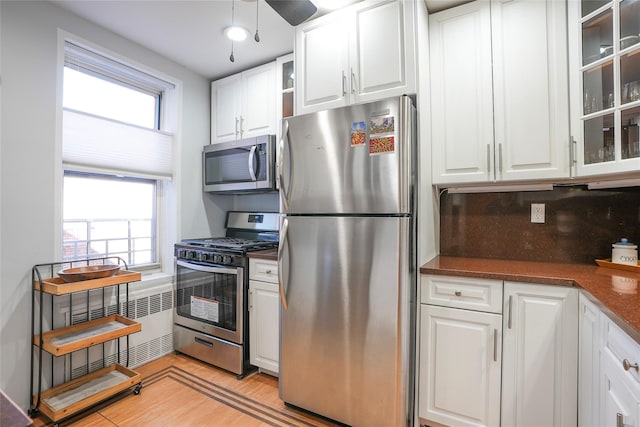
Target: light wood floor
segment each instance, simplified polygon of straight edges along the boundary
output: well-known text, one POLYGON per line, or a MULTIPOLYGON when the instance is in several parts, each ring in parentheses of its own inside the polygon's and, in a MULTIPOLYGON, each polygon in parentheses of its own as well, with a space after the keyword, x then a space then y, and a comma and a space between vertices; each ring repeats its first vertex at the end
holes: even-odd
MULTIPOLYGON (((262 373, 252 374, 239 381, 233 374, 183 355, 171 354, 134 369, 142 375, 142 389, 140 395, 134 395, 130 391, 85 413, 60 422, 60 426, 120 427, 203 426, 336 426, 329 421, 285 405, 278 397, 278 379, 262 373)), ((53 425, 46 417, 42 416, 33 421, 36 427, 53 425)))

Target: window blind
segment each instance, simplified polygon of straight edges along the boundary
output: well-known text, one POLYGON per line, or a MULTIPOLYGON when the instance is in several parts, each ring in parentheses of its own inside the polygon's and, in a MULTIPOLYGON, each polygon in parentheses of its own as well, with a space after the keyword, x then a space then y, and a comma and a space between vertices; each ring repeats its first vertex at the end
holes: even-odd
POLYGON ((138 89, 142 90, 154 95, 160 94, 167 89, 175 89, 174 84, 128 65, 91 50, 68 41, 65 41, 65 66, 74 69, 138 89))
MULTIPOLYGON (((63 129, 62 160, 66 169, 111 171, 116 174, 163 179, 170 179, 172 175, 173 136, 165 132, 149 129, 70 109, 63 109, 63 129)), ((65 41, 65 66, 109 81, 157 96, 162 99, 165 92, 175 88, 174 84, 116 59, 69 41, 65 41)))
POLYGON ((63 143, 62 158, 65 168, 71 169, 75 166, 94 168, 111 171, 129 176, 155 177, 159 179, 170 179, 172 175, 172 158, 173 136, 169 134, 122 123, 70 110, 63 110, 63 143))

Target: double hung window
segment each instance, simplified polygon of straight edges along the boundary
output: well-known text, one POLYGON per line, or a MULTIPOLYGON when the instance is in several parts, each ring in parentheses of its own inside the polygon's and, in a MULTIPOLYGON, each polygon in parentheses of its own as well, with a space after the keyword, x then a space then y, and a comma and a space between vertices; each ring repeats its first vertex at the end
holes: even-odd
POLYGON ((63 190, 63 258, 67 260, 106 256, 119 256, 136 268, 161 265, 159 246, 163 240, 157 222, 167 206, 161 202, 163 190, 171 180, 172 168, 173 137, 167 128, 167 97, 176 86, 162 78, 91 48, 67 41, 65 45, 65 55, 63 81, 63 125, 62 158, 64 171, 63 190))

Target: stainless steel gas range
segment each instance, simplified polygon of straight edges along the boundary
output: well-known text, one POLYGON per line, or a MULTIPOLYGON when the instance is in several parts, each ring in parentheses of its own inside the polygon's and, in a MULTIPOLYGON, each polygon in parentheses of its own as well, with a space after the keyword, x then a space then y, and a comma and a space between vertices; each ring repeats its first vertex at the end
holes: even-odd
POLYGON ((279 213, 227 212, 225 237, 214 238, 187 239, 175 245, 174 253, 176 260, 176 307, 174 313, 174 342, 175 350, 237 374, 240 380, 250 369, 249 361, 248 311, 247 307, 248 293, 248 252, 278 247, 279 213))

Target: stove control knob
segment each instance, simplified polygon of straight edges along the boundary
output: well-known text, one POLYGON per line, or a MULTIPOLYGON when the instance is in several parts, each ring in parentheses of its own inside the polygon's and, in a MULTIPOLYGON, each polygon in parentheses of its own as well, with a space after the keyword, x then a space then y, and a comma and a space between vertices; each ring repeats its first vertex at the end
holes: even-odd
POLYGON ((187 258, 187 255, 188 251, 183 249, 178 252, 178 257, 183 258, 187 258))
POLYGON ((209 255, 206 253, 200 253, 199 260, 202 261, 207 261, 209 259, 209 255))
POLYGON ((222 263, 222 256, 220 255, 215 255, 214 260, 215 263, 222 263))
POLYGON ((190 259, 195 259, 193 260, 197 259, 197 257, 198 253, 195 251, 190 251, 189 256, 190 259))
POLYGON ((229 256, 224 256, 223 263, 224 264, 228 265, 231 264, 232 260, 233 259, 229 256))

